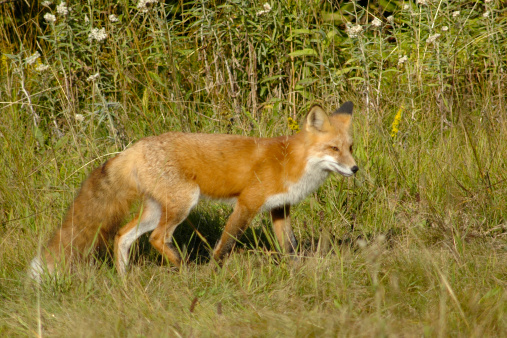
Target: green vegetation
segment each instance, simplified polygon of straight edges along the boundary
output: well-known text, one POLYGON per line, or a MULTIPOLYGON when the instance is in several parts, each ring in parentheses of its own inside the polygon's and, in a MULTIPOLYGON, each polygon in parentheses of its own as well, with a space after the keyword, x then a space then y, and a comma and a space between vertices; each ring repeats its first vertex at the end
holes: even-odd
POLYGON ((0 3, 0 336, 315 336, 506 336, 507 329, 507 8, 502 1, 372 1, 368 3, 281 0, 266 6, 260 1, 158 1, 95 1, 46 4, 26 1, 0 3), (205 201, 177 231, 177 242, 190 261, 179 273, 171 270, 143 239, 133 247, 135 258, 126 280, 121 279, 108 259, 77 266, 73 272, 35 286, 26 276, 27 265, 57 226, 83 179, 95 167, 140 138, 172 130, 270 136, 294 133, 309 107, 316 102, 331 110, 349 99, 356 104, 354 119, 355 154, 360 170, 354 178, 332 177, 314 194, 293 209, 293 226, 300 243, 299 261, 276 255, 267 215, 259 215, 222 270, 208 264, 208 253, 200 234, 213 246, 229 213, 231 207, 205 201))

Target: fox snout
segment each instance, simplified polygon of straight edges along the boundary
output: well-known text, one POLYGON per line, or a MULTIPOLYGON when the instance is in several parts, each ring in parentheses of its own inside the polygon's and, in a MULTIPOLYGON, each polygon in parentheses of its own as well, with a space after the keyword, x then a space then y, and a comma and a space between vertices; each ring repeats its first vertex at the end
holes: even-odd
POLYGON ((346 177, 349 177, 353 175, 359 170, 358 166, 354 163, 353 162, 352 166, 342 163, 339 162, 335 159, 331 157, 327 157, 325 161, 324 160, 326 170, 328 170, 332 172, 338 173, 346 177))
POLYGON ((354 175, 359 169, 354 160, 352 159, 351 163, 338 163, 337 168, 339 170, 336 170, 337 172, 346 177, 349 177, 354 175))
POLYGON ((344 152, 337 155, 341 155, 342 156, 335 157, 335 169, 334 171, 346 177, 349 177, 354 175, 359 169, 351 153, 348 153, 344 152))
POLYGON ((354 159, 351 154, 342 154, 341 158, 336 159, 336 171, 342 175, 346 177, 349 177, 354 175, 359 169, 354 159))
POLYGON ((342 167, 338 170, 336 171, 346 177, 349 177, 355 174, 359 169, 357 165, 355 165, 349 168, 341 166, 342 167))

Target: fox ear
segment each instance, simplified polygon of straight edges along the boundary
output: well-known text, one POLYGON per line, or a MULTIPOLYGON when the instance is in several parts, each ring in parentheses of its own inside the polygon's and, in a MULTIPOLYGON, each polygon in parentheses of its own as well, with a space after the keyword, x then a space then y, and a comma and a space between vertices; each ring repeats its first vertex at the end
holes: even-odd
POLYGON ((352 115, 353 107, 353 103, 350 101, 348 101, 344 103, 333 113, 333 115, 338 114, 347 114, 352 115))
POLYGON ((325 111, 319 106, 315 104, 310 110, 306 118, 306 126, 307 130, 314 129, 321 132, 325 130, 330 124, 329 118, 325 111))

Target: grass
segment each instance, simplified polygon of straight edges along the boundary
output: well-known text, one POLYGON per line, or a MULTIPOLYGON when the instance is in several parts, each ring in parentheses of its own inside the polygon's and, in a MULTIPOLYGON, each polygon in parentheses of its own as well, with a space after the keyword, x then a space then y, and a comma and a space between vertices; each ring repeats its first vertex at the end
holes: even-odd
POLYGON ((135 4, 100 2, 76 4, 66 17, 58 13, 55 3, 48 8, 38 5, 18 16, 25 3, 2 4, 0 90, 0 335, 10 336, 504 336, 507 332, 507 204, 507 128, 505 90, 505 6, 498 2, 431 2, 426 6, 407 2, 381 7, 378 2, 334 5, 286 1, 272 4, 271 12, 257 15, 264 3, 172 2, 141 14, 135 4), (178 229, 176 241, 190 262, 177 273, 164 263, 144 237, 133 248, 134 258, 126 278, 121 279, 108 259, 76 266, 73 272, 35 286, 25 275, 29 262, 57 227, 83 179, 93 168, 142 137, 174 130, 272 136, 292 133, 310 105, 317 102, 330 110, 346 100, 354 100, 354 153, 361 171, 352 179, 332 175, 320 189, 292 210, 294 230, 300 244, 297 261, 277 254, 267 214, 259 215, 221 270, 209 263, 208 245, 199 238, 201 234, 213 247, 232 208, 209 202, 202 203, 178 229), (107 40, 88 40, 92 28, 106 28, 107 40), (346 21, 364 28, 356 38, 348 36, 346 21), (47 12, 57 15, 53 25, 43 18, 47 12), (42 55, 32 64, 29 57, 37 51, 42 55), (381 18, 381 27, 372 26, 373 17, 381 18), (436 43, 425 42, 437 33, 436 43), (114 13, 119 21, 108 19, 114 13))
POLYGON ((445 247, 429 248, 409 238, 388 245, 377 240, 371 245, 359 250, 338 248, 333 254, 311 256, 298 263, 281 262, 277 264, 265 254, 249 251, 233 254, 221 271, 209 265, 190 264, 177 274, 150 261, 134 265, 126 281, 122 281, 110 267, 82 267, 66 282, 54 283, 38 288, 15 281, 10 282, 10 294, 17 294, 14 300, 6 299, 9 311, 3 314, 2 332, 9 334, 33 335, 39 330, 46 335, 68 336, 125 335, 173 336, 178 335, 278 335, 413 335, 501 335, 505 330, 505 293, 501 284, 505 277, 505 256, 491 251, 485 253, 483 244, 471 244, 463 254, 457 254, 445 247))

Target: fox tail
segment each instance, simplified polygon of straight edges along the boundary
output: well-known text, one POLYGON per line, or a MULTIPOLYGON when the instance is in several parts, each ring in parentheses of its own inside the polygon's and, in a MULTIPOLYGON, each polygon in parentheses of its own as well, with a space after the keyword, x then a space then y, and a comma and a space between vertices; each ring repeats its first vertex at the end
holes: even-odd
POLYGON ((104 248, 111 237, 115 235, 122 220, 129 211, 130 204, 138 195, 137 186, 133 177, 130 173, 134 172, 129 164, 120 155, 109 160, 100 167, 94 170, 84 182, 77 196, 68 210, 61 227, 55 232, 47 245, 31 262, 29 274, 34 280, 40 281, 41 275, 44 271, 50 274, 66 266, 75 259, 84 259, 95 253, 96 249, 104 248))

